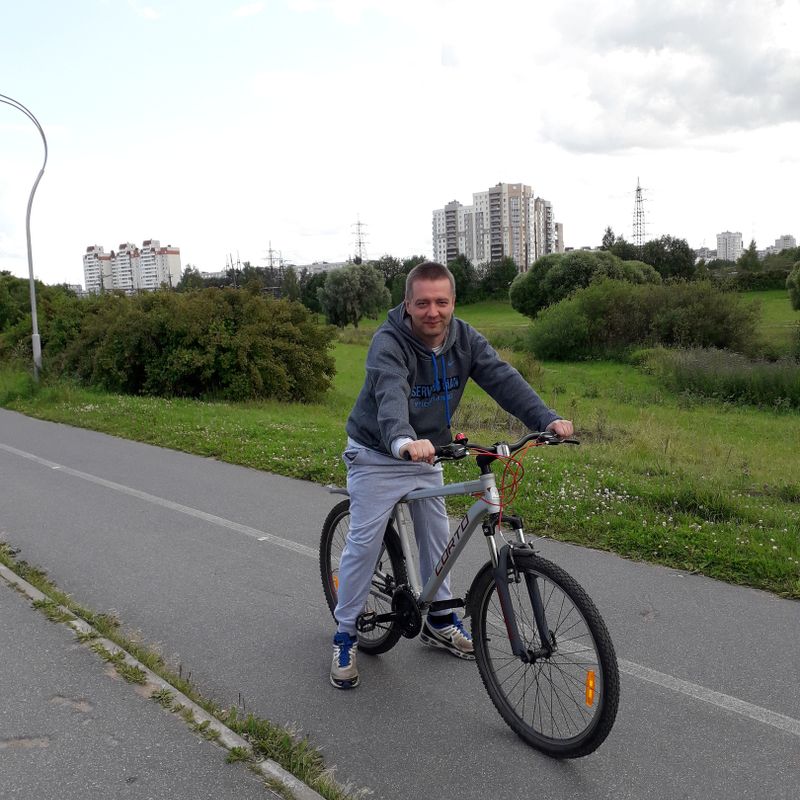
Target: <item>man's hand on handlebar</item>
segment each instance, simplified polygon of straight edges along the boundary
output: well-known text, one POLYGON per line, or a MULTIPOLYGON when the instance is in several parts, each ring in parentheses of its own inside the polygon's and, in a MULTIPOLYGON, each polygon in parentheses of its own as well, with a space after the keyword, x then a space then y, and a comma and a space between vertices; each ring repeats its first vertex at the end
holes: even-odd
POLYGON ((399 453, 403 459, 410 460, 415 462, 422 461, 433 464, 436 457, 436 449, 430 440, 426 439, 422 439, 407 443, 401 447, 399 453))
POLYGON ((563 438, 568 438, 574 436, 574 427, 571 420, 556 420, 552 422, 547 426, 546 431, 549 431, 563 438))

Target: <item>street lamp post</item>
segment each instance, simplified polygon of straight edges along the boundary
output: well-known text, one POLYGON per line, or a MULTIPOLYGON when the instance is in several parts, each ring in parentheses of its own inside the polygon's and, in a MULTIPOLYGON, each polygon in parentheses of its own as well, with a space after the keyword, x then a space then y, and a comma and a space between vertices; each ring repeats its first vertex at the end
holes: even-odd
POLYGON ((0 102, 17 109, 23 113, 33 122, 40 134, 44 145, 44 161, 31 190, 27 207, 26 222, 26 234, 32 325, 32 344, 34 375, 34 379, 38 381, 41 364, 41 345, 38 327, 35 286, 32 257, 30 222, 31 211, 34 195, 43 174, 47 161, 47 142, 42 127, 32 112, 22 104, 10 97, 0 94, 0 102))

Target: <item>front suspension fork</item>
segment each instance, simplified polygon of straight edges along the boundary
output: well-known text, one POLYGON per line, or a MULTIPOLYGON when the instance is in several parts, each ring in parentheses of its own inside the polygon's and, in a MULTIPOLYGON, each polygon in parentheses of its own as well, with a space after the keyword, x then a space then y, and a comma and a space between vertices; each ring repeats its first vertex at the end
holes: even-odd
POLYGON ((514 562, 514 550, 522 547, 505 544, 497 555, 497 562, 493 570, 494 578, 512 652, 524 663, 532 663, 541 658, 548 658, 555 649, 552 634, 548 626, 541 595, 536 577, 524 571, 523 575, 535 622, 538 630, 541 647, 534 650, 527 649, 519 633, 519 628, 511 599, 509 584, 511 579, 516 583, 520 582, 520 573, 514 562), (508 575, 511 569, 513 579, 508 575))

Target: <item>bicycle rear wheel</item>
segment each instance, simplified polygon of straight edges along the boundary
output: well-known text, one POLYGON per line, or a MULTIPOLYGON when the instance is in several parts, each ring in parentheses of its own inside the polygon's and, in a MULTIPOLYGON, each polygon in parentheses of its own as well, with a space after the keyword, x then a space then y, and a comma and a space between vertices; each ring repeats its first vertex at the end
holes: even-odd
POLYGON ((534 554, 514 553, 518 572, 508 571, 511 602, 523 644, 531 653, 542 647, 526 581, 526 574, 537 582, 554 649, 550 656, 541 657, 531 663, 524 663, 512 652, 492 568, 488 565, 477 575, 471 592, 472 628, 477 665, 483 682, 495 706, 508 725, 528 744, 556 758, 574 758, 592 753, 606 738, 615 720, 619 697, 619 679, 616 655, 606 627, 592 601, 574 579, 558 566, 534 554))
MULTIPOLYGON (((391 612, 392 596, 396 587, 407 582, 406 570, 399 538, 390 521, 387 526, 380 554, 375 567, 370 592, 363 611, 384 614, 391 612)), ((332 509, 323 525, 320 547, 320 570, 325 597, 333 615, 337 604, 339 564, 349 528, 349 499, 341 502, 332 509)), ((370 654, 379 654, 387 651, 395 645, 402 635, 400 627, 396 622, 380 623, 371 631, 358 633, 358 650, 370 654)))

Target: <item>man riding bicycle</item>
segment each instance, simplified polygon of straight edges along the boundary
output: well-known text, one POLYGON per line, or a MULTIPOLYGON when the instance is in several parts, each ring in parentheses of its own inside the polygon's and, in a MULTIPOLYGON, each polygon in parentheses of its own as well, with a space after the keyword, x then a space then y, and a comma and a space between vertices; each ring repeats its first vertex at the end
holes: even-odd
MULTIPOLYGON (((443 485, 442 467, 434 465, 435 448, 451 441, 450 422, 470 377, 500 405, 532 430, 549 430, 564 438, 573 434, 573 425, 552 411, 513 367, 501 359, 481 334, 454 315, 455 283, 451 272, 443 265, 428 261, 413 268, 407 278, 404 302, 392 309, 372 340, 366 360, 366 379, 345 427, 349 438, 343 457, 347 467, 347 485, 350 497, 350 528, 339 566, 338 600, 330 682, 339 689, 355 688, 358 684, 356 619, 364 608, 386 527, 396 502, 412 490, 443 485)), ((451 536, 443 497, 434 497, 410 503, 420 560, 420 572, 424 585, 451 536)), ((465 659, 474 659, 471 636, 455 612, 429 612, 420 635, 423 642, 465 659)), ((450 600, 449 576, 437 592, 434 601, 450 600)))

